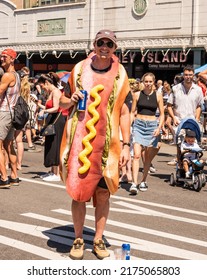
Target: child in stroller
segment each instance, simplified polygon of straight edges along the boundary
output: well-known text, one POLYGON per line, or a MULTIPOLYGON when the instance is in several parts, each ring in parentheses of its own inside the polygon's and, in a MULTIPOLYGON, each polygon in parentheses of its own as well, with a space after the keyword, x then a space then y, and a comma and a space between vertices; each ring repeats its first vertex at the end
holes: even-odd
POLYGON ((202 150, 196 142, 196 135, 195 131, 188 129, 187 128, 185 137, 181 144, 181 152, 182 162, 183 168, 185 172, 185 178, 190 178, 191 176, 190 167, 195 164, 194 168, 198 167, 198 169, 203 167, 204 165, 203 160, 202 160, 198 157, 198 153, 200 153, 203 151, 202 150))
POLYGON ((184 184, 184 187, 191 187, 197 191, 200 191, 203 186, 204 188, 206 181, 206 177, 203 172, 204 164, 201 158, 203 155, 202 149, 199 147, 198 143, 200 143, 201 138, 201 134, 199 125, 195 119, 191 118, 187 118, 182 120, 177 129, 176 135, 177 151, 177 157, 178 161, 176 167, 176 176, 171 172, 170 181, 170 185, 174 186, 177 184, 184 184))

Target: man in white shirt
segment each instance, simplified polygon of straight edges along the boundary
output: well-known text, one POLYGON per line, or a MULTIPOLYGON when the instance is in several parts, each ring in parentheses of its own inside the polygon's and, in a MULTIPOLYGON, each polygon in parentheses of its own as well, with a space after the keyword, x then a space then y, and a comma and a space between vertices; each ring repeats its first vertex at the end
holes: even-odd
POLYGON ((186 66, 184 69, 183 74, 184 80, 180 83, 174 86, 173 85, 172 92, 168 99, 167 107, 169 114, 172 118, 175 131, 176 135, 177 127, 182 119, 187 118, 194 118, 198 122, 200 121, 201 109, 202 104, 204 103, 202 91, 200 87, 194 83, 193 84, 194 70, 192 66, 186 66))
POLYGON ((203 96, 201 88, 193 82, 194 72, 193 68, 190 66, 185 66, 183 74, 184 78, 183 82, 176 85, 172 87, 172 92, 169 97, 168 100, 167 108, 169 113, 173 120, 174 125, 177 126, 183 118, 188 118, 186 117, 195 118, 199 123, 201 112, 201 107, 203 103, 203 96))

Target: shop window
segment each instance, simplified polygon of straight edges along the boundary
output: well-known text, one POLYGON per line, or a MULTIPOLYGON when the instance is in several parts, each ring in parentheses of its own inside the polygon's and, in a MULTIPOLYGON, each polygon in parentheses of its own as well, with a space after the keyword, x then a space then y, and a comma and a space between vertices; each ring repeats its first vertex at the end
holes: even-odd
POLYGON ((39 2, 40 6, 51 5, 57 4, 58 1, 54 0, 39 0, 39 2))
POLYGON ((81 1, 73 0, 59 0, 59 3, 64 3, 62 4, 67 3, 72 3, 79 2, 81 1))
POLYGON ((82 2, 86 2, 82 0, 39 0, 39 2, 40 6, 51 5, 60 4, 75 3, 82 2))
POLYGON ((25 0, 23 1, 24 7, 25 9, 35 7, 47 6, 52 5, 65 4, 74 3, 78 3, 85 2, 85 0, 25 0))

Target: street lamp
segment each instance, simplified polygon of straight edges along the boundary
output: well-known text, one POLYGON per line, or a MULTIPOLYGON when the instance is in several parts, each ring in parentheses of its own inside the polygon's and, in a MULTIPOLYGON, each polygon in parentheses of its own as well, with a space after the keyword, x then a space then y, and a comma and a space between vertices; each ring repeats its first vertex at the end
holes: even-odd
POLYGON ((75 57, 78 53, 78 51, 74 53, 76 54, 73 55, 74 50, 69 50, 70 55, 72 59, 75 58, 75 57))
POLYGON ((44 55, 42 50, 41 49, 39 52, 41 59, 44 59, 48 53, 47 51, 44 55))
POLYGON ((28 60, 31 59, 34 54, 34 53, 29 54, 31 53, 27 50, 26 49, 25 54, 28 60))
POLYGON ((53 55, 57 58, 59 58, 62 54, 64 52, 60 52, 58 56, 56 49, 55 51, 54 49, 52 52, 52 56, 53 55))

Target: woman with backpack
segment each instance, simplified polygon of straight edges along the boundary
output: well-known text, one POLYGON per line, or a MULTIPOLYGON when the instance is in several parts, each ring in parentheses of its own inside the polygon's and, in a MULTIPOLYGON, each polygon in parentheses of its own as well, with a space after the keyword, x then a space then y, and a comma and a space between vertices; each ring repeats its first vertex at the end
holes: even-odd
POLYGON ((29 74, 29 70, 27 67, 28 71, 28 74, 24 66, 24 68, 17 73, 21 76, 20 77, 21 81, 20 96, 24 99, 28 106, 29 112, 29 118, 23 129, 16 129, 15 132, 15 137, 17 152, 17 169, 20 170, 22 169, 22 164, 24 149, 23 141, 23 137, 24 133, 25 133, 28 145, 28 152, 39 152, 42 150, 36 148, 32 141, 32 135, 31 128, 35 126, 36 118, 36 113, 37 107, 36 103, 32 100, 30 88, 30 83, 28 79, 29 74))

